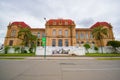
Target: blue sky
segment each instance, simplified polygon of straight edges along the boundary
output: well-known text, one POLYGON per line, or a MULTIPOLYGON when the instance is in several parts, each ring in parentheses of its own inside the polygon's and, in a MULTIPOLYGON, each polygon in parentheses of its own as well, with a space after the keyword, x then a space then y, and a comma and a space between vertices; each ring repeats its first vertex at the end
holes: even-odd
POLYGON ((114 35, 117 40, 120 40, 120 36, 117 34, 120 34, 120 13, 120 9, 119 11, 120 5, 120 0, 0 0, 0 43, 3 43, 5 35, 6 35, 7 27, 7 26, 9 23, 10 22, 19 21, 23 21, 29 25, 33 28, 39 28, 44 27, 45 22, 44 18, 46 18, 48 20, 54 18, 60 18, 71 19, 75 21, 77 29, 78 28, 88 28, 94 24, 99 21, 105 21, 112 24, 113 28, 114 35))

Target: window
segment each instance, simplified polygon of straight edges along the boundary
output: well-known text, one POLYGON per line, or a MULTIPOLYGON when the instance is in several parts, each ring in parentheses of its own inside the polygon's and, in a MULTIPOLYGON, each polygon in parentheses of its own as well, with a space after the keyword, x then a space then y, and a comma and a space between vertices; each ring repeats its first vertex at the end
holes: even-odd
POLYGON ((58 42, 58 46, 60 46, 61 48, 62 44, 62 39, 59 39, 58 42))
POLYGON ((56 40, 54 39, 52 39, 52 45, 53 47, 56 46, 56 40))
POLYGON ((80 33, 80 39, 84 39, 84 33, 80 33))
POLYGON ((56 30, 52 30, 54 31, 52 33, 54 37, 56 34, 56 30))
POLYGON ((59 30, 59 35, 62 35, 62 30, 59 30))
POLYGON ((62 20, 60 20, 59 25, 62 25, 62 20))
POLYGON ((40 38, 40 32, 38 32, 37 37, 40 38))
POLYGON ((16 31, 17 30, 12 30, 11 32, 11 36, 14 37, 15 37, 16 31))
POLYGON ((90 39, 94 38, 93 37, 92 33, 90 33, 90 39))
POLYGON ((69 46, 69 43, 67 38, 65 41, 65 46, 69 46))
POLYGON ((88 32, 86 32, 86 39, 89 39, 88 32))
POLYGON ((65 36, 68 37, 68 30, 65 30, 65 36))
POLYGON ((56 22, 54 20, 53 25, 56 25, 56 22))
POLYGON ((9 42, 9 46, 12 46, 13 44, 13 40, 10 40, 9 42))
POLYGON ((87 41, 86 44, 89 44, 89 41, 87 41))
POLYGON ((42 33, 42 37, 45 37, 45 33, 42 33))
POLYGON ((84 44, 84 41, 81 41, 81 44, 84 44))
POLYGON ((40 42, 38 40, 37 42, 37 46, 40 46, 40 42))
POLYGON ((76 33, 76 39, 78 39, 78 33, 76 33))
POLYGON ((69 22, 65 21, 65 25, 68 25, 68 23, 69 22))
POLYGON ((92 44, 95 44, 94 40, 93 42, 92 40, 92 44))

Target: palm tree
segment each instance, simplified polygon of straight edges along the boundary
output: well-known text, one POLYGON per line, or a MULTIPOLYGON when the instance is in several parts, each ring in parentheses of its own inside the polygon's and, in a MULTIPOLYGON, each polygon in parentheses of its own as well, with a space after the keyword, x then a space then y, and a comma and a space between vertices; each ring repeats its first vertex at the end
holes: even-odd
POLYGON ((33 49, 35 52, 36 48, 36 46, 37 36, 31 34, 29 41, 30 43, 30 49, 29 50, 33 52, 33 49), (34 49, 35 49, 35 50, 34 50, 34 49))
POLYGON ((100 45, 102 53, 103 53, 102 43, 102 39, 106 36, 107 36, 108 29, 107 28, 103 28, 103 26, 99 26, 97 27, 92 30, 92 34, 95 39, 100 41, 100 45))
POLYGON ((31 37, 31 34, 30 29, 26 28, 23 28, 19 30, 18 34, 18 38, 22 40, 22 45, 27 46, 28 46, 30 37, 31 37))
POLYGON ((19 30, 19 32, 18 32, 18 38, 22 40, 22 43, 21 43, 23 45, 23 49, 26 46, 30 47, 30 49, 32 49, 33 50, 34 47, 35 47, 36 43, 34 43, 36 41, 37 37, 33 35, 32 34, 29 28, 23 28, 19 30), (34 44, 33 44, 34 43, 34 44))

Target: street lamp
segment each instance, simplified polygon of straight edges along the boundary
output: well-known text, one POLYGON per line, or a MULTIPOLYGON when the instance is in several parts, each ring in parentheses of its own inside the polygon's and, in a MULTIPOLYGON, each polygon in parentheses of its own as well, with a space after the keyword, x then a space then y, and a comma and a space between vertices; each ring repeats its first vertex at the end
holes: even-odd
MULTIPOLYGON (((42 41, 44 48, 44 59, 46 59, 46 33, 43 38, 42 36, 42 41)), ((47 22, 46 18, 44 18, 45 22, 47 22)))

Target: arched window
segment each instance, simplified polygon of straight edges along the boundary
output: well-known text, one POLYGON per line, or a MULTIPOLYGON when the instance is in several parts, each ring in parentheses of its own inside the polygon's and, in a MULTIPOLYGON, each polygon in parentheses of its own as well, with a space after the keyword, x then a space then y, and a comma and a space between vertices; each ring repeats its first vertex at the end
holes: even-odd
POLYGON ((62 35, 62 30, 59 30, 59 35, 62 35))
POLYGON ((11 37, 15 37, 16 33, 16 30, 12 30, 11 33, 11 37))
POLYGON ((38 32, 37 37, 40 38, 40 32, 38 32))
POLYGON ((86 39, 89 39, 88 32, 86 32, 86 39))
POLYGON ((76 33, 76 39, 78 39, 78 33, 76 33))
POLYGON ((80 33, 80 39, 84 39, 84 33, 80 33))
POLYGON ((69 22, 65 21, 65 25, 68 25, 68 23, 69 22))
POLYGON ((56 21, 55 22, 54 20, 53 25, 56 25, 56 21))
POLYGON ((52 39, 52 45, 53 47, 56 46, 56 40, 54 39, 52 39))
POLYGON ((56 34, 56 30, 54 29, 52 33, 53 36, 57 35, 56 34))
POLYGON ((42 37, 45 37, 45 33, 42 33, 42 37))
POLYGON ((93 37, 92 33, 90 33, 90 39, 94 38, 93 37))
POLYGON ((13 46, 13 40, 10 40, 9 42, 9 46, 13 46))
POLYGON ((65 41, 65 46, 69 46, 69 43, 67 38, 65 41))
POLYGON ((81 41, 81 44, 84 44, 84 41, 81 41))
POLYGON ((68 30, 65 30, 65 37, 68 37, 68 30))
POLYGON ((58 46, 60 46, 61 48, 62 44, 62 39, 59 39, 58 42, 58 46))

